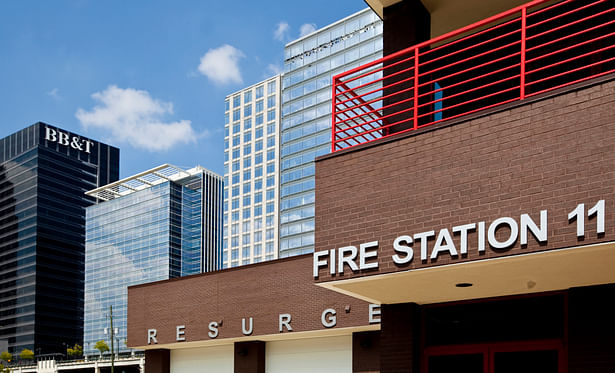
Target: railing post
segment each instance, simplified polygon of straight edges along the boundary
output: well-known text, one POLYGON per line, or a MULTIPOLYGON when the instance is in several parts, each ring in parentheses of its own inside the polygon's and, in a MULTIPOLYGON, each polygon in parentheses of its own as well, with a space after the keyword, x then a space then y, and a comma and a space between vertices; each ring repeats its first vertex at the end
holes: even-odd
POLYGON ((521 63, 520 68, 521 66, 520 73, 520 98, 522 101, 525 97, 525 84, 526 62, 526 27, 527 11, 527 7, 522 7, 521 24, 521 63))
POLYGON ((336 149, 336 99, 337 79, 339 78, 333 77, 332 86, 332 96, 331 103, 332 101, 331 118, 332 130, 331 147, 331 153, 334 153, 336 149))
POLYGON ((414 116, 413 123, 414 130, 418 129, 418 111, 419 101, 418 99, 419 93, 419 49, 417 45, 417 47, 415 47, 414 70, 414 107, 413 112, 414 116))

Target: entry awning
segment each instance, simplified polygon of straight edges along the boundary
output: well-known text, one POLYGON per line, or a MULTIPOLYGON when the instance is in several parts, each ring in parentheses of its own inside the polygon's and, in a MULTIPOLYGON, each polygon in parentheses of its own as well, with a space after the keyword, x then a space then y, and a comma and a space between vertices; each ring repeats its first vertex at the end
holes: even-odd
POLYGON ((357 278, 320 283, 317 285, 373 303, 386 304, 405 303, 409 302, 425 304, 542 292, 560 290, 576 287, 615 283, 615 242, 575 247, 520 255, 453 264, 357 278))

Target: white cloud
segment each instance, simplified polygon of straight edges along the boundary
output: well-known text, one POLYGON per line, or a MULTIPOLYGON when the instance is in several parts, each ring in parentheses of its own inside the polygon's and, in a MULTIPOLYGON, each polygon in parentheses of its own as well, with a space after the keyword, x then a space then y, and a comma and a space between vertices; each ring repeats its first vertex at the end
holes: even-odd
POLYGON ((228 44, 225 44, 217 48, 208 50, 201 58, 200 63, 198 67, 198 71, 217 84, 221 84, 236 83, 241 84, 243 81, 239 67, 239 59, 246 57, 240 50, 228 44))
POLYGON ((300 26, 300 37, 302 37, 316 31, 316 24, 312 23, 307 23, 300 26))
POLYGON ((282 68, 279 65, 275 64, 270 64, 267 66, 267 70, 270 74, 268 75, 276 75, 281 73, 282 72, 282 68))
POLYGON ((57 88, 53 88, 52 90, 47 92, 46 94, 51 97, 57 100, 59 100, 61 98, 59 94, 59 89, 57 88))
POLYGON ((274 32, 274 37, 276 40, 283 41, 288 38, 288 35, 290 30, 290 26, 287 22, 283 21, 278 23, 274 32))
POLYGON ((191 121, 185 120, 166 122, 162 118, 168 114, 173 114, 173 104, 157 100, 151 97, 147 91, 129 88, 125 89, 112 85, 101 92, 94 93, 90 96, 99 103, 90 111, 79 108, 75 115, 84 127, 91 127, 110 131, 112 140, 120 142, 126 142, 135 147, 153 151, 165 151, 178 144, 194 142, 197 136, 191 126, 191 121))

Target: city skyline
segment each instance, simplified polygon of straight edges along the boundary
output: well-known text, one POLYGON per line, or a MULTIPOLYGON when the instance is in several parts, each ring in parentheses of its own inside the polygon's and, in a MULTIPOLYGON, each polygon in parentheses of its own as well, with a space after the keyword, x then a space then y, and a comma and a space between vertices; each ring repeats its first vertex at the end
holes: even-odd
POLYGON ((3 3, 0 7, 0 45, 6 58, 0 62, 0 76, 6 88, 0 93, 3 136, 36 122, 43 121, 122 148, 121 178, 166 162, 187 168, 197 164, 223 175, 224 96, 283 71, 285 45, 301 36, 365 8, 365 4, 351 0, 333 3, 306 4, 245 3, 240 7, 225 7, 220 4, 203 4, 191 2, 169 5, 159 2, 148 4, 148 9, 113 2, 103 5, 85 1, 62 2, 54 5, 38 4, 35 8, 26 4, 3 3), (254 17, 260 12, 266 13, 266 17, 254 17))

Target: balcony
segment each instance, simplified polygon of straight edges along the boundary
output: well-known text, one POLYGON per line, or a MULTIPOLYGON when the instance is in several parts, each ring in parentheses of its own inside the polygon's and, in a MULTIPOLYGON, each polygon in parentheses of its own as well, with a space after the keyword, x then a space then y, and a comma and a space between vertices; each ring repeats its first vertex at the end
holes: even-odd
POLYGON ((615 72, 615 3, 607 0, 592 1, 566 0, 557 2, 536 0, 463 28, 419 44, 333 77, 332 127, 332 153, 391 136, 412 131, 546 93, 558 89, 615 72))

